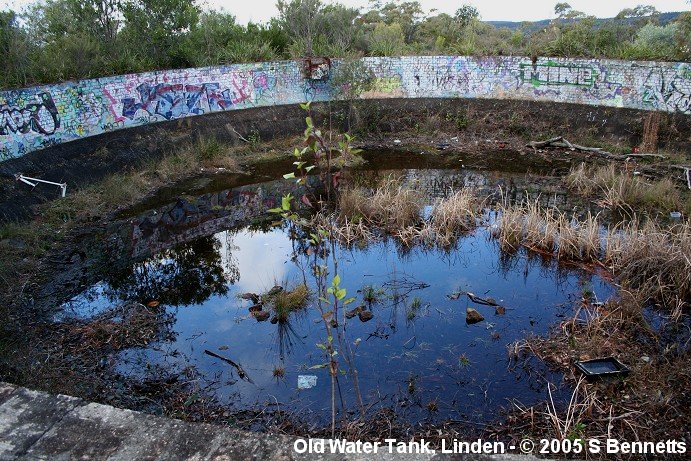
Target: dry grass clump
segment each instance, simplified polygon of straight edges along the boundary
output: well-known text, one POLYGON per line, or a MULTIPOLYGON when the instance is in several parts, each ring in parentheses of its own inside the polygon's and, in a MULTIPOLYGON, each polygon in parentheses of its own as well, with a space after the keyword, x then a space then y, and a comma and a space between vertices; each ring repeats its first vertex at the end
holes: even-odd
POLYGON ((379 227, 391 233, 411 225, 417 224, 420 220, 420 211, 423 205, 422 196, 419 192, 400 186, 396 180, 389 178, 371 194, 362 188, 349 188, 340 193, 338 206, 339 210, 338 221, 343 222, 347 219, 353 221, 364 220, 370 225, 379 227))
POLYGON ((305 307, 309 298, 310 294, 308 287, 304 284, 300 284, 291 290, 283 290, 270 297, 270 300, 273 305, 276 316, 279 321, 283 322, 287 321, 290 313, 296 311, 305 307))
POLYGON ((582 162, 578 167, 572 168, 565 180, 568 186, 584 196, 599 197, 599 201, 603 206, 631 213, 640 208, 651 210, 673 211, 680 209, 683 202, 680 192, 672 181, 666 178, 654 181, 648 181, 640 177, 619 170, 616 165, 610 164, 603 166, 587 166, 582 162))
POLYGON ((576 220, 562 213, 557 213, 552 210, 542 210, 536 205, 501 208, 497 226, 491 234, 498 240, 502 250, 514 251, 521 245, 533 250, 556 255, 559 260, 586 262, 599 261, 608 267, 623 285, 650 300, 659 301, 678 315, 691 298, 691 225, 687 222, 664 229, 650 220, 643 227, 636 221, 618 225, 604 232, 598 217, 588 214, 584 220, 576 220))
POLYGON ((599 235, 600 225, 596 218, 589 213, 584 221, 577 221, 569 218, 564 214, 559 214, 556 220, 558 224, 558 241, 557 258, 576 261, 589 261, 596 260, 600 254, 600 240, 599 235))
POLYGON ((650 220, 642 225, 636 221, 613 227, 608 230, 604 262, 612 268, 613 273, 623 281, 628 287, 646 295, 648 299, 661 300, 679 315, 684 304, 688 302, 691 295, 691 227, 688 222, 667 228, 663 228, 650 220))
POLYGON ((368 195, 363 188, 353 188, 343 191, 339 198, 339 212, 335 220, 334 233, 339 240, 347 243, 366 240, 373 240, 378 238, 371 228, 378 228, 395 237, 405 245, 410 246, 417 244, 436 245, 448 247, 453 244, 461 233, 474 228, 479 210, 479 203, 471 190, 464 189, 451 194, 445 198, 437 200, 432 209, 429 219, 423 222, 420 211, 423 205, 423 196, 416 191, 398 186, 396 182, 390 179, 372 193, 368 195))
POLYGON ((562 213, 558 213, 552 210, 542 210, 536 201, 525 206, 501 207, 498 222, 492 233, 494 237, 498 239, 502 251, 514 251, 522 245, 534 251, 545 253, 552 253, 556 251, 556 256, 561 259, 580 261, 590 261, 598 258, 600 251, 599 224, 596 218, 589 214, 585 221, 577 221, 562 213))
POLYGON ((555 250, 559 227, 559 223, 550 209, 541 214, 539 205, 536 201, 528 204, 525 208, 525 231, 524 244, 532 249, 544 252, 551 253, 555 250))
POLYGON ((475 225, 478 212, 478 202, 472 191, 468 189, 461 189, 447 197, 438 200, 434 206, 430 216, 430 221, 431 229, 434 233, 436 237, 437 243, 443 246, 449 246, 455 241, 459 233, 473 229, 475 225))
POLYGON ((518 249, 523 241, 523 232, 525 220, 525 210, 521 207, 510 207, 504 206, 499 209, 500 216, 496 225, 492 231, 492 235, 498 239, 502 251, 512 252, 518 249))

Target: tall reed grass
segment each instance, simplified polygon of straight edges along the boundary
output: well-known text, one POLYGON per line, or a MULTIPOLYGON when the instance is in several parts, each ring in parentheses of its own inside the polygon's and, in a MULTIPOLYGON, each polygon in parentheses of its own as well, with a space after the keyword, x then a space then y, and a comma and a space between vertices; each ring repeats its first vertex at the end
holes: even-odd
POLYGON ((639 219, 605 228, 596 216, 589 214, 583 220, 578 220, 564 213, 541 209, 535 204, 522 206, 500 207, 498 220, 492 234, 498 241, 501 248, 514 250, 521 245, 533 250, 551 253, 560 260, 586 262, 599 262, 609 268, 623 286, 636 292, 646 300, 660 302, 673 310, 677 316, 689 302, 691 295, 691 226, 688 221, 669 227, 664 227, 651 221, 641 225, 639 219))
POLYGON ((590 197, 598 197, 601 205, 631 214, 644 210, 675 211, 683 207, 682 194, 673 181, 666 178, 659 180, 649 181, 641 177, 620 169, 614 164, 609 164, 605 166, 587 166, 584 162, 572 169, 565 179, 567 186, 582 195, 590 197))

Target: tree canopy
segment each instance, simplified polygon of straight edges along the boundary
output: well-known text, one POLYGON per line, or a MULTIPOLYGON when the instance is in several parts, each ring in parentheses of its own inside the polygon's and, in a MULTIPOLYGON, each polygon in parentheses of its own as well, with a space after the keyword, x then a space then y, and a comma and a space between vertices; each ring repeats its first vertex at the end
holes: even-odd
POLYGON ((0 87, 5 88, 151 70, 294 58, 309 56, 345 57, 418 54, 520 55, 539 56, 669 60, 690 60, 691 14, 685 11, 668 21, 652 4, 623 9, 615 18, 601 20, 575 10, 566 2, 555 3, 555 18, 546 26, 526 22, 508 27, 482 22, 477 8, 466 4, 459 5, 454 15, 424 10, 418 1, 398 0, 371 0, 367 8, 357 9, 324 0, 277 0, 278 16, 266 23, 238 24, 232 12, 203 10, 197 0, 40 0, 21 11, 0 11, 0 55, 3 65, 0 75, 0 87))

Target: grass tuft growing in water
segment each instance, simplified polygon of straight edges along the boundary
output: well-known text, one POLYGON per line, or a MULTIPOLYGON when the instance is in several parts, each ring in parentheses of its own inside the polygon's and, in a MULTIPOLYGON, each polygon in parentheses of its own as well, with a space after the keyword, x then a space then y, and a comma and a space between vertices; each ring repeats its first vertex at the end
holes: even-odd
POLYGON ((492 234, 499 242, 501 249, 516 250, 520 244, 530 249, 553 254, 560 260, 582 262, 599 262, 608 267, 624 286, 635 291, 645 299, 660 301, 678 315, 688 302, 691 291, 691 226, 688 221, 669 227, 663 227, 651 221, 642 226, 637 219, 605 229, 596 216, 589 214, 582 220, 577 220, 563 213, 541 209, 536 205, 500 208, 500 216, 492 234))
POLYGON ((280 322, 284 322, 288 320, 290 313, 304 308, 307 304, 310 294, 308 287, 304 284, 300 284, 291 290, 283 290, 270 297, 276 316, 280 322))
POLYGON ((598 197, 601 205, 631 214, 638 210, 671 212, 684 208, 684 201, 681 193, 673 181, 667 178, 649 181, 628 171, 619 169, 615 164, 609 164, 605 166, 588 166, 583 162, 579 166, 572 168, 570 172, 565 179, 567 186, 583 195, 590 197, 598 197))
POLYGON ((358 187, 346 189, 340 193, 338 207, 339 211, 338 222, 365 220, 368 224, 379 227, 389 232, 394 232, 399 229, 416 224, 420 221, 420 210, 423 204, 422 196, 419 192, 403 187, 393 178, 387 178, 374 192, 370 193, 363 188, 358 187))

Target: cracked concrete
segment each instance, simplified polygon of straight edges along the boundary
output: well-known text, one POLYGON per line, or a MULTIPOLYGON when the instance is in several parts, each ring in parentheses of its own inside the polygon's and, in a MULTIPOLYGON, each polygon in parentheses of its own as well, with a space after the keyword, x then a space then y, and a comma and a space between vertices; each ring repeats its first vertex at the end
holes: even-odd
POLYGON ((442 460, 510 460, 529 461, 537 459, 530 456, 508 455, 487 456, 483 455, 403 455, 389 454, 387 449, 376 454, 297 454, 293 449, 294 438, 272 434, 250 433, 226 427, 199 423, 190 423, 87 402, 77 398, 34 391, 0 382, 0 461, 71 461, 76 460, 121 461, 140 460, 233 461, 238 460, 301 461, 370 460, 385 461, 397 459, 442 460))

